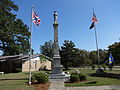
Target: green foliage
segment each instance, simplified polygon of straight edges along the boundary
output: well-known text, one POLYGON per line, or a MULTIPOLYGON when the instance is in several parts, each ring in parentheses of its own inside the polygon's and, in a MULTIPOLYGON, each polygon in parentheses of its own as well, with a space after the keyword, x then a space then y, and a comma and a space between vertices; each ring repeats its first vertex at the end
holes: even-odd
POLYGON ((32 75, 32 82, 36 82, 37 81, 39 83, 47 83, 48 81, 48 75, 44 73, 36 73, 32 75))
POLYGON ((70 74, 72 75, 76 75, 78 73, 74 72, 72 73, 70 74))
MULTIPOLYGON (((91 60, 91 65, 94 64, 98 64, 98 52, 96 51, 91 51, 89 55, 89 59, 91 60)), ((100 58, 99 61, 100 59, 100 64, 104 64, 105 62, 105 58, 106 60, 107 54, 108 52, 104 49, 105 50, 99 49, 99 54, 100 58)))
POLYGON ((47 83, 48 81, 48 75, 44 73, 40 73, 37 75, 37 79, 38 83, 47 83))
POLYGON ((120 42, 117 43, 116 41, 115 43, 109 46, 108 48, 110 48, 107 50, 111 52, 113 57, 115 61, 115 64, 120 64, 120 42))
POLYGON ((75 48, 74 57, 73 56, 74 59, 72 65, 74 67, 78 67, 90 64, 91 60, 90 62, 89 56, 89 52, 85 50, 80 50, 82 49, 75 48))
POLYGON ((113 68, 113 65, 110 65, 109 68, 111 72, 113 68))
POLYGON ((85 50, 80 50, 82 49, 75 48, 75 46, 73 42, 68 40, 65 40, 63 46, 61 46, 60 54, 61 58, 61 62, 65 69, 68 69, 68 67, 79 67, 80 65, 89 64, 89 52, 85 50))
POLYGON ((91 51, 89 57, 92 61, 91 64, 97 64, 97 52, 95 51, 91 51))
POLYGON ((61 55, 61 62, 65 69, 68 69, 68 67, 72 66, 72 61, 74 60, 75 52, 74 54, 75 50, 74 46, 75 48, 75 46, 73 42, 68 40, 65 40, 63 46, 61 46, 60 57, 61 55))
POLYGON ((30 32, 28 31, 28 27, 23 23, 21 19, 16 19, 16 15, 11 12, 13 11, 17 11, 18 9, 17 5, 16 5, 10 0, 0 0, 0 38, 1 36, 0 41, 0 49, 3 53, 3 55, 14 55, 23 54, 27 54, 29 50, 29 45, 30 47, 29 42, 30 32))
POLYGON ((45 45, 41 45, 40 48, 41 53, 47 56, 52 58, 53 56, 53 43, 50 39, 49 41, 47 41, 43 44, 45 45))
MULTIPOLYGON (((120 85, 120 79, 114 78, 111 77, 111 78, 103 77, 105 76, 101 77, 96 76, 92 76, 90 75, 96 72, 95 70, 87 69, 82 69, 81 68, 80 73, 83 73, 85 76, 86 74, 87 80, 83 82, 71 83, 65 83, 65 86, 69 87, 73 87, 86 86, 94 86, 109 85, 120 85)), ((107 73, 113 73, 114 74, 113 77, 115 74, 118 75, 120 74, 120 70, 114 70, 112 71, 106 70, 107 73)), ((66 71, 71 73, 74 72, 74 69, 69 69, 71 70, 68 70, 66 71)), ((100 75, 99 72, 98 75, 100 75)), ((107 76, 109 77, 109 75, 107 76)))
POLYGON ((37 81, 37 77, 36 76, 38 75, 34 74, 33 74, 31 78, 33 84, 34 83, 37 81))
POLYGON ((91 66, 93 71, 95 69, 95 65, 93 64, 91 66))
POLYGON ((105 71, 106 69, 106 65, 104 64, 102 64, 102 69, 103 67, 105 71))
POLYGON ((5 73, 4 75, 0 75, 0 90, 35 90, 35 87, 31 85, 28 85, 27 81, 28 83, 28 72, 21 72, 19 73, 5 73))
MULTIPOLYGON (((72 41, 66 40, 65 40, 63 44, 63 46, 61 46, 60 54, 61 58, 61 63, 63 64, 64 68, 68 69, 68 67, 78 67, 86 65, 91 65, 98 64, 98 58, 97 51, 93 51, 89 52, 90 51, 83 50, 76 48, 75 47, 74 43, 72 41)), ((107 53, 106 50, 99 49, 100 55, 100 61, 101 63, 105 63, 104 60, 107 54, 105 53, 107 53)))
POLYGON ((79 75, 78 73, 80 81, 86 81, 86 76, 84 74, 80 73, 79 75))
POLYGON ((80 80, 79 75, 71 75, 70 78, 70 80, 72 83, 77 82, 80 80))
POLYGON ((77 76, 75 75, 79 76, 79 81, 86 81, 86 76, 84 74, 80 73, 79 74, 75 73, 71 73, 71 76, 75 76, 73 75, 77 76))

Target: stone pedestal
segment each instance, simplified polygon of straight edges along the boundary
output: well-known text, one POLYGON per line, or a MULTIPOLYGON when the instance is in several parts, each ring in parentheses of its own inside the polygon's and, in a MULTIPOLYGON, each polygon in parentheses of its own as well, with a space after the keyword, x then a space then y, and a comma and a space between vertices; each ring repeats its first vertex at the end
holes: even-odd
POLYGON ((65 80, 65 75, 61 74, 50 74, 49 79, 50 82, 64 82, 65 80))
POLYGON ((52 63, 53 63, 52 70, 52 74, 62 74, 62 70, 63 66, 61 65, 60 64, 60 56, 58 55, 54 55, 52 63))

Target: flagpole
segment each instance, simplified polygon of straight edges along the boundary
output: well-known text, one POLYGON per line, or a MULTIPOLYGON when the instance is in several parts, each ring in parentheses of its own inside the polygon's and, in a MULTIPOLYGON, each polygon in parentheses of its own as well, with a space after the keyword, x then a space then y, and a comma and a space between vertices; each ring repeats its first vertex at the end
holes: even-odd
POLYGON ((32 18, 33 6, 32 6, 31 10, 31 14, 30 27, 30 34, 31 32, 30 39, 30 46, 29 59, 29 86, 31 83, 31 63, 32 51, 32 18))
POLYGON ((94 22, 94 27, 95 31, 94 29, 95 33, 96 44, 97 52, 98 62, 98 66, 100 70, 100 61, 99 50, 98 43, 98 39, 97 35, 96 26, 94 22))

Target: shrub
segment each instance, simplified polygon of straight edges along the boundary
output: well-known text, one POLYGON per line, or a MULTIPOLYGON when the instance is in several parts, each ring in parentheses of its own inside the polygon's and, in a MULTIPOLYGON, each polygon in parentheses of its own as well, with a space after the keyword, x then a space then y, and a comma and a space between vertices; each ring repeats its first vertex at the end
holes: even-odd
POLYGON ((71 75, 76 75, 78 73, 71 73, 71 75))
POLYGON ((36 82, 37 78, 36 80, 36 74, 33 74, 31 78, 32 82, 36 82))
POLYGON ((82 81, 86 81, 86 76, 80 73, 81 74, 77 74, 79 75, 79 80, 82 81))
POLYGON ((36 78, 39 84, 40 83, 47 83, 48 81, 48 75, 44 73, 38 73, 36 78))
POLYGON ((104 64, 102 64, 102 66, 104 69, 105 71, 106 69, 106 65, 104 64))
POLYGON ((32 75, 32 82, 38 81, 36 82, 40 83, 47 83, 48 81, 48 75, 44 73, 36 73, 32 75))
POLYGON ((77 82, 81 79, 79 79, 79 75, 71 75, 70 77, 70 81, 73 82, 77 82))
POLYGON ((93 71, 95 69, 95 65, 91 65, 93 71))

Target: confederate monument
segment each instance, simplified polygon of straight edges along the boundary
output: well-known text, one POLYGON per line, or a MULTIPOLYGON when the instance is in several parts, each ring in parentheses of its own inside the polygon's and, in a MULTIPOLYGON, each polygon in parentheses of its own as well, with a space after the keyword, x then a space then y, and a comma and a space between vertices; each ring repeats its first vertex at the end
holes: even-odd
POLYGON ((62 67, 63 67, 60 63, 60 59, 59 50, 58 37, 58 24, 59 26, 58 21, 58 15, 56 11, 54 11, 54 16, 53 14, 54 18, 54 24, 53 22, 54 31, 54 42, 53 46, 54 50, 54 54, 52 64, 52 74, 50 76, 50 81, 54 81, 59 80, 57 81, 61 80, 64 80, 64 75, 62 75, 62 67))

